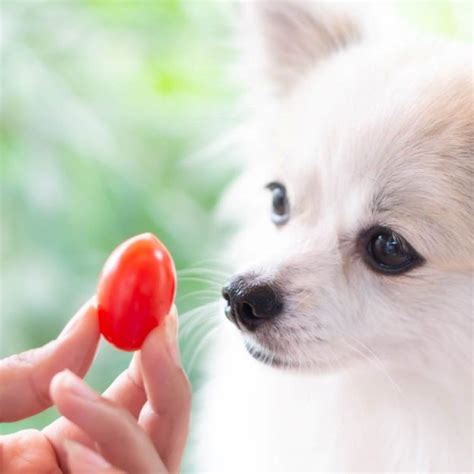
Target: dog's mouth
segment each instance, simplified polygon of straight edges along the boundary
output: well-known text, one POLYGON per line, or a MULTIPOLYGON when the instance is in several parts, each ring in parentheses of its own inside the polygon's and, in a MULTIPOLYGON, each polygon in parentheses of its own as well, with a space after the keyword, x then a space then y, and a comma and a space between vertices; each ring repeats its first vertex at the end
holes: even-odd
POLYGON ((258 361, 262 363, 271 367, 283 369, 300 369, 305 367, 300 366, 302 365, 291 361, 282 359, 274 354, 260 349, 248 341, 244 341, 245 348, 252 357, 258 361))
POLYGON ((325 359, 321 359, 312 361, 306 361, 284 358, 265 348, 262 348, 248 340, 244 340, 244 345, 248 353, 256 360, 263 364, 276 369, 308 373, 317 373, 319 374, 330 373, 349 365, 351 358, 343 357, 329 360, 325 359))

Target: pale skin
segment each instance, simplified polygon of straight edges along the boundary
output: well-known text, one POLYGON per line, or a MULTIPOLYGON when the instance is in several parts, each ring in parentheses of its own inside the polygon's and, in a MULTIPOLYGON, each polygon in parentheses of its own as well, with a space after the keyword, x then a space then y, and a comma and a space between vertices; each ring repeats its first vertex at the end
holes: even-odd
POLYGON ((153 330, 147 337, 140 351, 135 353, 128 369, 119 376, 102 395, 92 390, 82 379, 92 363, 100 336, 95 302, 92 298, 76 314, 57 339, 44 346, 0 361, 0 422, 14 421, 28 417, 54 405, 63 416, 42 430, 26 430, 0 437, 0 472, 7 474, 93 473, 104 474, 130 473, 157 474, 178 472, 188 432, 191 402, 190 385, 181 365, 177 343, 177 315, 174 307, 163 324, 153 330))

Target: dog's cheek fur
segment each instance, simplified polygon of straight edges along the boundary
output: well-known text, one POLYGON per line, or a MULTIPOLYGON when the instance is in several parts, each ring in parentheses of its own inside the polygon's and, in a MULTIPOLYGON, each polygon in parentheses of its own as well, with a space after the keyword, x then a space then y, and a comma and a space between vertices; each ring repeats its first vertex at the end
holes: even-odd
MULTIPOLYGON (((267 119, 251 148, 258 150, 259 186, 263 189, 264 178, 280 180, 288 186, 293 207, 291 220, 287 227, 275 230, 270 221, 270 197, 244 177, 236 198, 248 227, 237 240, 238 270, 252 269, 273 279, 283 274, 280 284, 286 289, 288 302, 286 314, 261 339, 269 347, 281 347, 292 359, 314 362, 327 357, 329 350, 321 346, 321 337, 331 341, 332 351, 345 356, 351 335, 384 359, 403 365, 400 355, 418 352, 419 358, 428 359, 427 352, 454 365, 460 360, 465 367, 469 355, 470 281, 472 238, 472 200, 468 197, 472 184, 472 100, 469 77, 463 61, 449 57, 453 50, 439 51, 444 60, 424 58, 423 49, 409 55, 407 71, 402 71, 402 54, 387 47, 350 52, 354 65, 367 63, 368 71, 375 71, 365 57, 389 67, 376 57, 383 51, 384 57, 396 69, 375 74, 369 85, 355 79, 331 101, 334 82, 325 83, 321 76, 336 77, 337 62, 315 70, 314 80, 303 83, 295 95, 281 100, 278 113, 267 119), (342 232, 354 240, 358 230, 371 223, 371 199, 382 209, 372 223, 384 222, 405 234, 426 259, 425 267, 404 276, 388 277, 373 274, 363 265, 347 263, 334 247, 342 232), (371 104, 371 98, 378 90, 381 94, 366 114, 361 115, 363 103, 371 104), (419 77, 410 78, 415 61, 419 77), (351 282, 340 277, 348 273, 354 275, 351 282), (386 78, 399 74, 400 83, 386 78), (448 65, 446 72, 438 66, 438 61, 448 65), (453 341, 457 350, 449 349, 453 341), (358 100, 351 99, 359 91, 358 100)), ((345 80, 350 79, 351 62, 347 58, 345 80)), ((247 175, 256 178, 255 169, 251 165, 247 175)))
POLYGON ((436 367, 443 366, 469 367, 469 327, 471 320, 466 314, 470 299, 471 287, 468 275, 459 274, 447 277, 445 273, 421 267, 406 275, 386 276, 375 273, 364 264, 359 256, 353 256, 343 269, 343 258, 338 250, 336 232, 330 232, 331 225, 329 220, 308 236, 305 228, 273 230, 270 223, 267 230, 252 226, 237 243, 239 259, 238 271, 250 271, 263 279, 275 282, 283 290, 285 310, 280 319, 251 336, 253 340, 289 362, 302 367, 310 365, 315 370, 351 365, 375 354, 388 367, 395 369, 406 367, 408 362, 412 370, 427 370, 430 364, 436 367), (243 241, 249 242, 249 247, 244 246, 243 241))

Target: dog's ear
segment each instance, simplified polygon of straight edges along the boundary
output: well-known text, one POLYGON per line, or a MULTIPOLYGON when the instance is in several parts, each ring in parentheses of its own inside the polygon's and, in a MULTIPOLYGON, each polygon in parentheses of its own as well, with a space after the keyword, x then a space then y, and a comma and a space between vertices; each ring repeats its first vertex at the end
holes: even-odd
POLYGON ((289 91, 299 78, 324 58, 360 40, 361 33, 356 23, 355 16, 351 10, 328 2, 320 2, 293 0, 257 0, 245 5, 246 22, 250 29, 247 33, 249 59, 259 68, 264 77, 273 83, 276 93, 281 95, 289 91))

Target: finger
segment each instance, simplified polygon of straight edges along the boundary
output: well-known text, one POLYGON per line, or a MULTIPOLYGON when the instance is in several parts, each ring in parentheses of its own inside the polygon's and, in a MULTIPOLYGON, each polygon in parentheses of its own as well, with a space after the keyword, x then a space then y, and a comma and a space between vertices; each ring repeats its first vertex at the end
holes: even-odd
MULTIPOLYGON (((129 411, 133 416, 137 418, 146 400, 146 396, 136 355, 134 355, 129 367, 118 377, 104 393, 104 397, 116 403, 129 411)), ((64 439, 74 440, 88 447, 94 447, 94 442, 79 428, 74 424, 70 422, 67 418, 62 417, 57 420, 45 428, 43 432, 47 437, 54 447, 57 453, 60 466, 66 470, 66 453, 63 444, 64 439)))
POLYGON ((108 388, 104 393, 103 396, 108 399, 127 409, 135 418, 138 418, 140 412, 146 400, 146 395, 139 365, 137 354, 134 354, 130 365, 108 388))
POLYGON ((56 453, 58 465, 64 473, 69 472, 67 460, 67 452, 64 444, 64 440, 72 440, 90 448, 94 448, 95 444, 93 440, 83 431, 77 426, 66 418, 65 417, 61 417, 48 426, 43 431, 43 433, 52 445, 56 453))
POLYGON ((167 472, 154 448, 153 444, 130 413, 123 408, 97 394, 80 379, 71 372, 66 370, 56 375, 51 384, 51 396, 56 406, 63 416, 67 418, 81 429, 99 446, 101 453, 106 460, 115 466, 128 472, 152 473, 157 474, 167 472))
POLYGON ((79 310, 57 339, 42 347, 9 357, 0 361, 0 422, 13 421, 30 416, 50 406, 49 385, 54 374, 66 368, 81 376, 85 374, 91 363, 95 354, 100 334, 94 299, 91 299, 79 310))
POLYGON ((66 441, 65 446, 66 446, 69 471, 73 474, 93 473, 96 474, 125 474, 125 472, 115 468, 98 453, 74 441, 66 441))
POLYGON ((191 392, 190 385, 181 365, 177 341, 178 321, 176 309, 174 308, 165 320, 165 324, 155 329, 147 338, 139 354, 143 380, 148 397, 148 401, 139 417, 140 423, 149 435, 167 468, 172 472, 178 472, 185 445, 189 428, 191 401, 191 392))
POLYGON ((46 438, 39 431, 31 429, 27 429, 8 435, 0 436, 0 473, 7 474, 62 474, 57 464, 54 450, 46 438))

